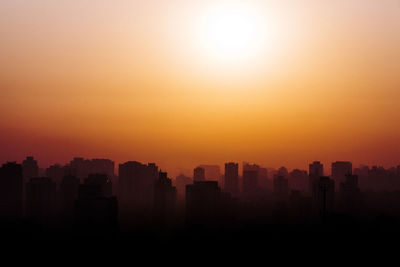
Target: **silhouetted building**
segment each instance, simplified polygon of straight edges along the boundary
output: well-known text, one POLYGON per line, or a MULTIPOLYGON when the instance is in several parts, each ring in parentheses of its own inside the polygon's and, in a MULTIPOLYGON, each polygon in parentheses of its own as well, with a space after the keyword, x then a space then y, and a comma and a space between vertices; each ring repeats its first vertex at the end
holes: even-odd
POLYGON ((291 220, 297 224, 311 222, 313 219, 313 202, 311 197, 309 196, 304 196, 300 190, 293 190, 290 195, 289 207, 290 209, 291 220))
POLYGON ((119 198, 121 211, 131 214, 132 211, 146 213, 150 213, 153 207, 154 195, 154 184, 158 177, 158 168, 153 162, 146 165, 135 161, 131 161, 119 165, 119 198))
POLYGON ((224 174, 225 179, 224 184, 224 190, 227 192, 231 193, 233 196, 237 196, 239 193, 239 181, 238 164, 236 163, 231 162, 229 163, 225 163, 225 176, 224 174))
POLYGON ((233 211, 234 202, 231 198, 229 193, 222 193, 216 181, 194 181, 194 184, 188 185, 186 187, 186 217, 188 225, 209 225, 215 223, 223 222, 227 219, 231 218, 233 211))
POLYGON ((373 182, 370 180, 369 173, 370 171, 368 166, 363 166, 362 164, 359 168, 355 168, 353 173, 359 177, 358 181, 359 183, 360 190, 373 190, 374 188, 373 182))
POLYGON ((75 212, 75 203, 78 198, 79 187, 80 183, 79 179, 74 176, 68 175, 63 177, 60 184, 59 193, 59 209, 60 217, 64 222, 68 223, 72 223, 74 218, 75 212))
POLYGON ((360 190, 358 186, 358 176, 356 175, 352 175, 348 174, 350 175, 346 175, 346 180, 340 184, 340 204, 341 208, 343 211, 352 212, 352 213, 356 212, 359 207, 360 195, 360 190))
POLYGON ((22 166, 14 162, 10 162, 2 165, 0 169, 0 220, 4 220, 11 221, 18 219, 22 217, 23 199, 23 177, 22 166))
POLYGON ((66 171, 64 167, 58 164, 56 164, 49 166, 46 170, 46 177, 48 177, 52 179, 56 184, 58 186, 60 186, 62 180, 65 175, 67 175, 66 171))
POLYGON ((34 178, 31 178, 29 182, 26 185, 26 218, 32 222, 42 225, 45 225, 53 223, 56 217, 56 185, 50 178, 46 177, 38 177, 34 178))
POLYGON ((177 191, 178 197, 180 198, 184 198, 185 196, 186 189, 186 185, 194 183, 193 182, 193 180, 189 177, 186 176, 182 174, 179 174, 175 179, 175 184, 177 191))
POLYGON ((32 156, 28 156, 23 162, 22 164, 23 174, 24 181, 25 183, 29 181, 29 179, 36 177, 38 177, 39 168, 37 162, 32 156))
POLYGON ((286 201, 289 195, 289 192, 288 179, 287 179, 283 176, 277 176, 273 178, 274 190, 274 195, 276 200, 281 201, 286 201))
POLYGON ((260 187, 266 190, 271 191, 272 191, 273 185, 272 179, 269 179, 268 174, 268 170, 269 169, 260 167, 259 169, 258 176, 258 183, 260 187))
POLYGON ((114 169, 114 162, 108 159, 92 159, 90 162, 90 173, 103 174, 108 176, 110 180, 115 176, 114 169))
POLYGON ((251 165, 246 163, 243 166, 243 177, 242 192, 243 196, 245 199, 249 199, 253 198, 257 195, 259 191, 258 182, 259 166, 255 164, 251 165))
POLYGON ((87 160, 86 162, 85 159, 80 157, 76 157, 71 160, 69 164, 66 165, 66 169, 68 170, 66 174, 75 176, 76 177, 82 181, 84 179, 85 179, 90 172, 88 165, 89 165, 87 160))
POLYGON ((108 159, 85 159, 80 157, 76 157, 66 166, 67 172, 66 174, 74 175, 82 181, 84 179, 90 174, 94 173, 107 175, 111 180, 115 176, 114 171, 114 162, 108 159))
POLYGON ((277 172, 277 176, 287 177, 289 173, 286 167, 280 167, 277 172))
POLYGON ((298 169, 294 169, 293 171, 289 173, 289 188, 292 190, 298 190, 304 192, 308 192, 309 184, 308 186, 309 180, 309 176, 307 173, 307 171, 300 170, 298 169))
POLYGON ((324 220, 327 215, 331 214, 334 210, 335 198, 335 184, 334 180, 327 177, 323 176, 313 182, 312 190, 312 194, 314 205, 317 211, 324 220))
POLYGON ((101 195, 105 197, 111 197, 112 195, 112 183, 108 176, 105 174, 89 174, 87 178, 87 179, 84 180, 84 184, 87 185, 99 186, 101 191, 101 195))
POLYGON ((31 178, 38 177, 39 175, 39 168, 37 162, 33 157, 34 156, 27 156, 25 160, 22 162, 23 180, 23 195, 22 193, 23 201, 23 213, 25 213, 25 206, 26 202, 25 200, 26 194, 25 189, 26 191, 26 187, 25 185, 31 178))
POLYGON ((94 175, 88 177, 83 184, 79 186, 78 200, 76 201, 75 208, 76 208, 75 219, 76 225, 82 234, 89 235, 95 234, 100 236, 112 233, 116 230, 118 217, 118 205, 116 197, 110 196, 112 186, 108 184, 111 183, 106 175, 94 175))
POLYGON ((219 184, 219 186, 222 186, 223 180, 222 182, 221 177, 220 166, 216 165, 201 165, 197 167, 199 167, 204 169, 205 175, 205 180, 213 181, 217 181, 219 184))
POLYGON ((194 169, 193 180, 194 181, 204 181, 206 180, 205 175, 205 169, 201 167, 197 167, 194 169))
POLYGON ((324 175, 323 164, 322 165, 319 161, 315 161, 311 164, 309 164, 309 175, 311 176, 320 177, 324 175))
POLYGON ((170 221, 175 214, 175 206, 177 193, 176 188, 172 185, 172 181, 167 177, 167 173, 159 171, 159 178, 155 181, 154 188, 154 213, 156 222, 161 223, 166 223, 170 221))
POLYGON ((319 161, 315 161, 311 164, 309 164, 309 192, 312 193, 313 187, 312 189, 314 181, 318 180, 318 179, 324 175, 323 164, 322 165, 319 161))
POLYGON ((335 182, 336 186, 335 190, 338 191, 339 191, 340 184, 346 180, 346 176, 352 174, 352 163, 350 162, 339 161, 332 163, 332 178, 335 182))

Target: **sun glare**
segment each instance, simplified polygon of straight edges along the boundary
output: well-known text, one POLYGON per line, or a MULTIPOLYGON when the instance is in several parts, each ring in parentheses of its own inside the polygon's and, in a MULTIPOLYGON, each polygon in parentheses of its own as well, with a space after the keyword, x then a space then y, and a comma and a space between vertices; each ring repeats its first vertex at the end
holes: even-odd
POLYGON ((236 63, 250 60, 258 55, 266 40, 266 33, 265 28, 266 24, 256 7, 240 2, 242 3, 226 3, 218 5, 211 5, 204 11, 197 24, 197 37, 199 46, 202 51, 203 55, 212 59, 216 62, 223 63, 236 63))

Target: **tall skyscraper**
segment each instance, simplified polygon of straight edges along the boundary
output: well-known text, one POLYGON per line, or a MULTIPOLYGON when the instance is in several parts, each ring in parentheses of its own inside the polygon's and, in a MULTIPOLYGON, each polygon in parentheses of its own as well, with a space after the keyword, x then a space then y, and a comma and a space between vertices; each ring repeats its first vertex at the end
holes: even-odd
POLYGON ((193 180, 196 181, 204 181, 206 180, 205 175, 205 169, 201 167, 197 167, 194 169, 193 180))
POLYGON ((229 163, 225 163, 225 173, 224 177, 225 181, 224 182, 224 189, 226 192, 230 192, 233 196, 237 196, 239 192, 239 176, 238 171, 239 173, 238 167, 238 163, 235 163, 231 162, 229 163))

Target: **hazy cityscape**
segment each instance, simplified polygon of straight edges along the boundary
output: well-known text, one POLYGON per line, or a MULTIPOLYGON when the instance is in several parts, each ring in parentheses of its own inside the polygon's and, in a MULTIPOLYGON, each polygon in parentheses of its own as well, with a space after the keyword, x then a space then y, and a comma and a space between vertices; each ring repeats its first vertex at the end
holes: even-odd
POLYGON ((331 173, 324 172, 324 165, 318 161, 310 162, 308 170, 295 169, 290 171, 284 167, 277 169, 265 168, 256 164, 228 162, 222 168, 218 165, 201 165, 194 167, 192 177, 181 174, 176 177, 169 177, 167 172, 159 169, 155 163, 144 163, 129 161, 119 165, 117 173, 115 163, 109 159, 87 159, 76 157, 65 165, 56 164, 41 169, 34 157, 29 156, 21 162, 9 162, 2 165, 0 171, 0 216, 2 225, 19 225, 9 232, 10 226, 5 234, 28 234, 23 238, 61 240, 86 237, 117 240, 132 235, 147 235, 162 239, 166 234, 171 238, 189 238, 188 233, 217 234, 223 237, 239 237, 247 231, 256 229, 275 233, 284 233, 290 229, 300 234, 312 228, 339 232, 357 227, 357 231, 374 232, 398 231, 394 224, 400 217, 400 166, 386 169, 378 166, 353 167, 351 162, 339 161, 331 163, 331 173))
POLYGON ((397 256, 400 229, 400 0, 343 0, 329 1, 307 0, 85 0, 0 0, 0 242, 5 249, 0 255, 13 256, 10 261, 2 260, 3 265, 18 264, 21 259, 40 266, 48 259, 53 267, 74 259, 70 265, 97 266, 97 260, 104 265, 118 266, 118 259, 124 265, 177 264, 181 261, 190 267, 204 259, 204 265, 229 265, 229 260, 239 265, 238 257, 243 257, 245 266, 283 264, 289 259, 297 265, 315 263, 323 266, 338 258, 341 265, 350 264, 346 254, 357 259, 354 265, 361 265, 360 259, 371 259, 381 249, 386 255, 379 255, 379 267, 389 255, 397 256), (82 255, 88 258, 88 263, 77 259, 82 255), (223 260, 215 262, 214 255, 223 260))

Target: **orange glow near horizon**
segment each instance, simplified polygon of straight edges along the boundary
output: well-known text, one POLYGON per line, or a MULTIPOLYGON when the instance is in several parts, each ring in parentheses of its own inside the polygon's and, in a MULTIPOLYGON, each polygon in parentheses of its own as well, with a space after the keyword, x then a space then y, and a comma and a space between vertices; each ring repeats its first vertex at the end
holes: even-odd
POLYGON ((355 166, 362 163, 388 166, 400 164, 400 104, 400 3, 394 0, 380 1, 360 0, 338 1, 329 4, 314 0, 304 1, 182 1, 95 1, 5 1, 0 2, 0 89, 0 162, 20 160, 28 154, 36 157, 41 165, 68 161, 74 156, 111 158, 118 163, 129 160, 155 162, 174 175, 181 171, 188 173, 198 164, 222 164, 227 161, 255 162, 267 167, 305 168, 310 161, 319 160, 327 164, 336 160, 352 160, 355 166))

